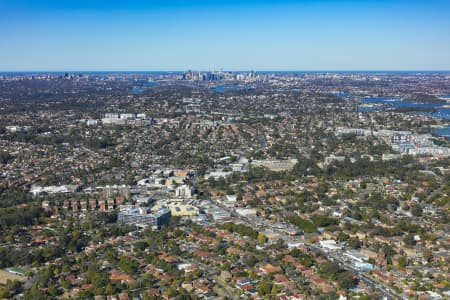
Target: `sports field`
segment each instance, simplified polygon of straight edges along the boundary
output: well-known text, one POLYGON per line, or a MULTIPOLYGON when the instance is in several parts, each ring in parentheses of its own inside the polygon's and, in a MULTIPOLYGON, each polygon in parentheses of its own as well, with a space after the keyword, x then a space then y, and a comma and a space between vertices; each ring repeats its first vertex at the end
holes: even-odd
POLYGON ((16 275, 10 273, 4 270, 0 270, 0 284, 6 284, 7 280, 17 280, 21 281, 25 279, 25 277, 23 277, 16 275))

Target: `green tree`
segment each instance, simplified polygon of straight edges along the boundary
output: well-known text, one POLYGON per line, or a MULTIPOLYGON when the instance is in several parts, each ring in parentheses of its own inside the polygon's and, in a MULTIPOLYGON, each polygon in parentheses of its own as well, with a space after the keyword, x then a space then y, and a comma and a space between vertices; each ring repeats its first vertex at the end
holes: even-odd
POLYGON ((416 242, 414 238, 414 234, 410 233, 404 236, 406 237, 403 238, 403 242, 408 246, 413 246, 417 243, 416 242))
POLYGON ((270 281, 267 279, 263 279, 258 286, 257 291, 258 289, 258 294, 261 296, 269 295, 270 294, 272 289, 272 285, 270 281))
POLYGON ((259 244, 265 244, 267 240, 267 238, 263 233, 259 233, 257 237, 257 240, 259 244))
POLYGON ((412 205, 411 210, 411 214, 416 217, 422 216, 422 210, 421 206, 417 203, 416 203, 412 205))
POLYGON ((357 249, 361 248, 361 241, 357 238, 352 238, 354 237, 350 238, 347 242, 348 247, 352 248, 353 249, 357 249))
POLYGON ((408 259, 404 256, 402 256, 398 258, 398 264, 400 268, 403 268, 407 266, 408 264, 408 259))
POLYGON ((337 275, 337 282, 339 286, 343 289, 348 290, 354 287, 356 283, 356 281, 354 278, 353 274, 352 274, 349 272, 345 271, 340 273, 337 275))

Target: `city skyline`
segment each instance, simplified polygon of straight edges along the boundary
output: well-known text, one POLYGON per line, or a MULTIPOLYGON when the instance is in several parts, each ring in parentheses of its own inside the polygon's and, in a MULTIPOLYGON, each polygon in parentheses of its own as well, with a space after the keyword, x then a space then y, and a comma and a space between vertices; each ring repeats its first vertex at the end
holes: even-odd
POLYGON ((362 3, 355 1, 246 1, 197 1, 193 2, 185 1, 134 1, 130 4, 119 1, 79 1, 75 2, 41 1, 37 4, 32 1, 0 1, 0 26, 5 29, 0 35, 0 71, 169 71, 222 69, 233 71, 253 70, 258 71, 368 71, 372 70, 383 71, 405 70, 410 71, 432 70, 441 71, 450 70, 450 4, 446 1, 366 1, 362 3))

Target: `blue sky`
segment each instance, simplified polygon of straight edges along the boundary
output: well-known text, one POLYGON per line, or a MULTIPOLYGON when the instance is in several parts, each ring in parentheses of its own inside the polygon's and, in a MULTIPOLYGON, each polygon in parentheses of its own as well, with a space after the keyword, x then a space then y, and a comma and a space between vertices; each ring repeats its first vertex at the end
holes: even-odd
POLYGON ((450 70, 450 0, 352 0, 257 1, 251 0, 170 1, 68 0, 0 0, 0 71, 95 70, 205 70, 222 68, 230 70, 450 70))

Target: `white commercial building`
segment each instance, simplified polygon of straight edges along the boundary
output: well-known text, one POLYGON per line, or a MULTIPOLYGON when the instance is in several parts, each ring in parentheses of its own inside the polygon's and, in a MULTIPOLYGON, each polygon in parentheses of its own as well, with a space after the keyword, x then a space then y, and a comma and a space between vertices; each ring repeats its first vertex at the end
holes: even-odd
POLYGON ((342 246, 338 244, 337 243, 335 240, 323 240, 319 242, 320 247, 326 250, 333 251, 339 250, 342 249, 342 246))

